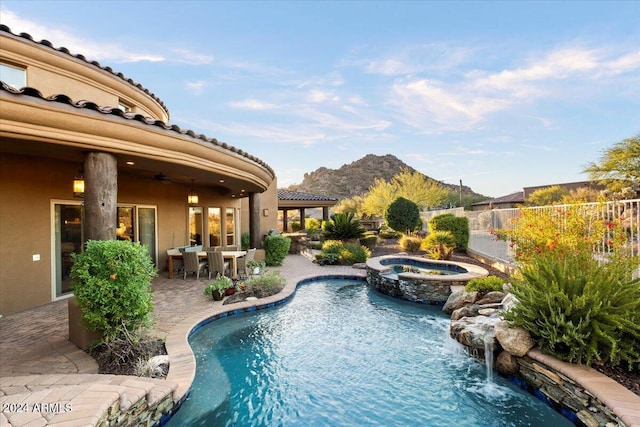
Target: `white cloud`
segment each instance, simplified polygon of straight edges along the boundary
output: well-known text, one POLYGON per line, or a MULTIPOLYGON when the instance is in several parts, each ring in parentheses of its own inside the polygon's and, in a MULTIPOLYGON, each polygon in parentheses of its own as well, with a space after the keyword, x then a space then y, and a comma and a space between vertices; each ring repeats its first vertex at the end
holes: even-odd
POLYGON ((210 84, 210 83, 206 81, 201 80, 197 81, 186 81, 185 85, 188 91, 197 96, 201 95, 203 93, 204 89, 211 85, 210 84))
POLYGON ((44 39, 50 41, 55 48, 65 47, 73 54, 82 54, 90 60, 103 61, 108 61, 112 63, 155 62, 173 61, 198 65, 211 63, 214 56, 203 54, 195 53, 185 49, 175 49, 170 58, 158 53, 134 51, 128 47, 114 43, 106 43, 96 42, 84 37, 78 37, 70 30, 63 28, 46 26, 20 17, 3 6, 0 10, 0 22, 9 27, 11 31, 17 34, 24 32, 30 34, 34 40, 39 41, 44 39))
POLYGON ((333 93, 329 91, 324 91, 316 89, 308 91, 307 98, 308 101, 314 103, 323 103, 327 101, 334 102, 338 102, 340 98, 333 93))
POLYGON ((228 103, 231 108, 247 110, 271 110, 277 108, 277 105, 265 102, 254 99, 246 99, 246 100, 228 103))

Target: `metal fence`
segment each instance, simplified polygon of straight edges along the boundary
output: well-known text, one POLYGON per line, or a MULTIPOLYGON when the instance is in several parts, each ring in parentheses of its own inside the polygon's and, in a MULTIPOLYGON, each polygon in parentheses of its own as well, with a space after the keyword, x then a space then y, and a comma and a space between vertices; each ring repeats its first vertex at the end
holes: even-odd
MULTIPOLYGON (((465 216, 469 219, 470 236, 468 248, 478 253, 504 263, 512 265, 514 261, 514 253, 509 242, 497 239, 491 232, 496 229, 512 229, 514 225, 513 219, 518 217, 521 209, 497 209, 482 211, 465 211, 461 208, 423 212, 422 217, 425 227, 429 219, 436 215, 449 213, 458 216, 465 216)), ((598 218, 617 219, 625 230, 628 238, 628 247, 632 254, 637 255, 640 247, 640 198, 635 200, 613 201, 602 203, 588 203, 577 205, 559 205, 525 208, 540 211, 562 212, 568 209, 578 206, 578 211, 589 219, 598 218)), ((606 252, 607 241, 611 236, 605 236, 598 250, 606 252)), ((640 275, 640 265, 636 273, 640 275)))

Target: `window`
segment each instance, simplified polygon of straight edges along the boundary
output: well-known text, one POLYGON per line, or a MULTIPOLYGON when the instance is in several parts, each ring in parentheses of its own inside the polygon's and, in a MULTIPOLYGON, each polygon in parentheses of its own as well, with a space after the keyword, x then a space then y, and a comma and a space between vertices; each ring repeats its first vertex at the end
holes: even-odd
POLYGON ((27 85, 26 80, 26 69, 4 63, 0 63, 0 79, 7 84, 13 86, 14 88, 19 89, 27 85))
POLYGON ((208 210, 208 222, 209 242, 209 246, 221 246, 221 234, 222 230, 221 225, 221 208, 213 208, 209 207, 208 210))
POLYGON ((226 239, 227 245, 231 245, 235 244, 235 208, 226 208, 226 239))
POLYGON ((202 245, 203 214, 203 207, 189 207, 189 245, 202 245))

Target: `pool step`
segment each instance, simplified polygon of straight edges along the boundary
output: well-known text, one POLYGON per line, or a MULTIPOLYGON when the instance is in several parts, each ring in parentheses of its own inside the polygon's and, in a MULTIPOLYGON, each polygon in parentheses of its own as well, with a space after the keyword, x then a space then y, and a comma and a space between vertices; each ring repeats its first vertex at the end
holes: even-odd
POLYGON ((3 410, 0 414, 0 426, 74 426, 153 425, 174 406, 174 393, 178 384, 166 380, 131 376, 87 374, 85 375, 38 375, 0 378, 0 404, 3 410))

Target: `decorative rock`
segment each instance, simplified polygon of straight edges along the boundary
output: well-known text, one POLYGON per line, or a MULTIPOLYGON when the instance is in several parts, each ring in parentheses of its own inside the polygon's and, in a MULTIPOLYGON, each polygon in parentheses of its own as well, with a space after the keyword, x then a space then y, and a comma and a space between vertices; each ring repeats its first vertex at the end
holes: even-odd
POLYGON ((502 351, 498 356, 495 362, 494 367, 497 372, 505 376, 509 376, 517 373, 519 369, 516 357, 506 351, 502 351))
POLYGON ((476 301, 478 294, 477 292, 471 292, 469 293, 462 291, 451 293, 444 305, 442 311, 448 314, 450 314, 454 311, 464 306, 473 304, 476 301))
POLYGON ((501 320, 498 318, 491 318, 483 316, 465 317, 450 323, 450 336, 460 343, 468 347, 485 350, 485 341, 488 342, 491 349, 497 348, 497 342, 494 335, 494 324, 501 320))
POLYGON ((451 315, 451 320, 458 320, 464 317, 474 317, 478 315, 479 306, 478 306, 474 304, 474 305, 462 307, 454 311, 451 315))
POLYGON ((479 305, 489 304, 496 303, 501 303, 501 302, 505 296, 506 295, 502 292, 496 291, 491 291, 493 292, 489 292, 483 296, 478 300, 475 302, 479 305))
POLYGON ((155 366, 165 365, 169 365, 169 356, 167 355, 158 355, 153 357, 148 361, 155 366))
POLYGON ((503 321, 500 321, 495 324, 495 334, 496 338, 504 350, 505 350, 517 357, 523 357, 529 350, 535 346, 535 342, 527 331, 522 328, 510 328, 507 323, 503 321))
POLYGON ((490 316, 498 312, 498 309, 494 308, 483 308, 479 310, 478 309, 478 314, 484 316, 490 316))
POLYGON ((599 424, 596 420, 589 412, 585 410, 581 410, 576 414, 579 419, 588 427, 597 427, 600 425, 599 424))
POLYGON ((512 294, 511 293, 507 293, 501 301, 503 308, 504 311, 508 311, 512 309, 518 302, 517 298, 512 294))

